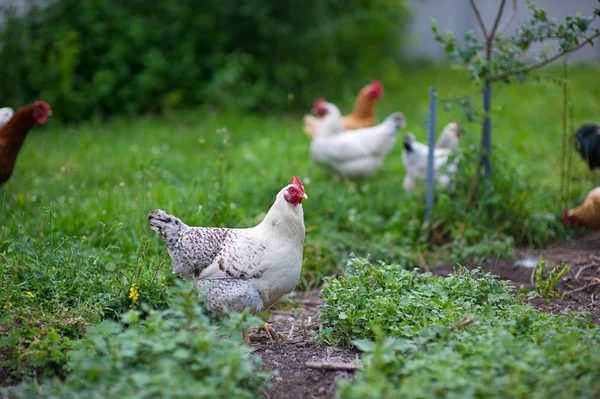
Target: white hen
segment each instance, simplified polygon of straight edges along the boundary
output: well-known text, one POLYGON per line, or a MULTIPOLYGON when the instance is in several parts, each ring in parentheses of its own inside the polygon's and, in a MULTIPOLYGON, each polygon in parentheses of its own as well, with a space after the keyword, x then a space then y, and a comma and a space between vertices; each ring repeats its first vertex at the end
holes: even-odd
MULTIPOLYGON (((438 144, 442 143, 448 147, 442 148, 436 148, 434 151, 434 166, 435 180, 440 186, 444 188, 448 186, 457 170, 458 158, 449 164, 448 161, 452 156, 455 149, 457 148, 460 136, 460 130, 457 123, 451 123, 443 130, 438 142, 438 144)), ((429 150, 428 146, 417 141, 412 133, 406 135, 404 142, 404 149, 402 154, 403 162, 406 173, 403 183, 404 190, 408 192, 413 190, 417 180, 425 181, 427 170, 427 159, 429 150)))
POLYGON ((3 107, 5 108, 0 108, 0 127, 4 126, 12 117, 14 115, 14 111, 12 108, 8 107, 3 107))
POLYGON ((313 141, 310 148, 312 160, 317 163, 327 165, 343 177, 352 178, 361 178, 368 177, 380 168, 386 155, 394 148, 397 130, 405 125, 405 116, 399 112, 392 114, 381 123, 373 127, 350 131, 339 131, 340 111, 333 103, 321 102, 317 111, 323 114, 323 118, 314 135, 313 141))
POLYGON ((444 148, 449 149, 456 149, 459 143, 461 132, 460 127, 457 122, 451 122, 444 127, 437 142, 435 147, 442 149, 444 148))
MULTIPOLYGON (((283 188, 277 195, 274 203, 260 224, 251 228, 230 228, 190 227, 174 216, 162 210, 155 210, 148 217, 149 226, 164 239, 173 264, 174 272, 185 279, 194 279, 198 288, 202 289, 206 297, 206 305, 213 311, 221 315, 224 306, 233 311, 241 311, 248 308, 255 314, 269 308, 284 295, 291 292, 298 282, 301 270, 305 232, 302 204, 302 200, 308 198, 298 177, 292 177, 292 183, 283 188)), ((277 341, 277 335, 271 327, 264 323, 267 331, 273 340, 277 341)), ((248 335, 244 332, 244 339, 248 343, 248 335)))

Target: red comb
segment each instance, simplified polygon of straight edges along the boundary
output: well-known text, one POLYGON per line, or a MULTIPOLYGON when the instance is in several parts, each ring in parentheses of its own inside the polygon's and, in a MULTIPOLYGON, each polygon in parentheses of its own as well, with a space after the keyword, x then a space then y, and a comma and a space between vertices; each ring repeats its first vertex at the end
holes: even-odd
POLYGON ((377 80, 372 80, 371 83, 372 89, 378 92, 383 93, 384 90, 382 84, 377 80))
POLYGON ((46 102, 37 100, 39 101, 35 101, 34 105, 41 108, 47 113, 51 114, 52 111, 50 107, 46 102))
POLYGON ((324 98, 319 98, 319 99, 315 101, 313 105, 313 109, 316 109, 321 108, 326 101, 326 99, 324 98))
POLYGON ((301 181, 298 176, 293 176, 291 180, 294 185, 303 193, 305 192, 302 184, 301 181))

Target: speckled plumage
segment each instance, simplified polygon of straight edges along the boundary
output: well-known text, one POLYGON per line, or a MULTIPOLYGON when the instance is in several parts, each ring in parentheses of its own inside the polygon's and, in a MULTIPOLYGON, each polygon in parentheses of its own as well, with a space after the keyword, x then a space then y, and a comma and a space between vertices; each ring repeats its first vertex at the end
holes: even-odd
POLYGON ((190 227, 174 216, 162 210, 155 210, 148 217, 150 227, 162 237, 166 244, 169 255, 173 263, 174 272, 185 279, 194 279, 198 288, 205 291, 207 307, 219 314, 224 304, 231 310, 240 311, 249 307, 254 314, 267 309, 283 296, 294 289, 300 276, 305 231, 301 201, 290 192, 304 196, 304 191, 299 182, 288 185, 279 192, 273 205, 261 223, 255 227, 242 229, 230 228, 190 227))

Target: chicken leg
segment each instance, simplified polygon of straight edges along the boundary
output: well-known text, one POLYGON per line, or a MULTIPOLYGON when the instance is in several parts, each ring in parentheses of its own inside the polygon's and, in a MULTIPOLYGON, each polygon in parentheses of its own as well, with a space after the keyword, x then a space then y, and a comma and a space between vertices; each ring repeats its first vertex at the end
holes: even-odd
POLYGON ((276 330, 272 327, 267 322, 263 321, 263 328, 267 334, 271 343, 280 344, 281 344, 281 341, 278 335, 276 330))
POLYGON ((242 334, 243 340, 246 345, 250 345, 250 341, 249 338, 248 331, 247 329, 243 329, 241 330, 242 334))

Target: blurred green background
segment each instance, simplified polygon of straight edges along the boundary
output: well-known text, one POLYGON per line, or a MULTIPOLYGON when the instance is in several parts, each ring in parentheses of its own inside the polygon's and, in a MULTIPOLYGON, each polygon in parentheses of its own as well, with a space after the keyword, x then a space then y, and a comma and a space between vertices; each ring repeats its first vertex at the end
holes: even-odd
POLYGON ((116 0, 49 0, 42 7, 33 2, 24 7, 4 6, 4 24, 0 26, 0 75, 3 83, 0 87, 0 98, 4 104, 16 108, 37 98, 43 99, 52 105, 58 119, 69 122, 122 114, 129 115, 204 104, 244 110, 268 112, 304 109, 314 101, 315 92, 327 96, 347 89, 354 93, 359 87, 347 85, 352 80, 365 80, 378 75, 384 68, 396 68, 401 61, 403 30, 411 13, 405 0, 255 0, 233 1, 209 0, 166 1, 116 0))

